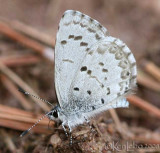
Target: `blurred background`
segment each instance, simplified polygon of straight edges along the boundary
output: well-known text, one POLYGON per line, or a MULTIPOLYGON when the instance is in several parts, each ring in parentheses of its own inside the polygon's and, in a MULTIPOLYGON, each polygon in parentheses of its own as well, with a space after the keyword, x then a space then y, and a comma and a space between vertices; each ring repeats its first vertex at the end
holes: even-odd
MULTIPOLYGON (((153 146, 153 144, 160 144, 160 63, 160 0, 145 0, 141 1, 137 0, 132 1, 124 0, 83 0, 79 1, 71 0, 25 0, 27 1, 16 0, 12 1, 8 0, 0 0, 0 143, 0 152, 51 152, 57 148, 58 144, 61 144, 60 151, 64 151, 60 139, 58 139, 53 127, 58 127, 55 123, 51 123, 48 130, 48 119, 43 120, 33 129, 31 133, 21 139, 19 136, 21 132, 27 129, 32 125, 52 107, 32 97, 27 97, 18 91, 19 87, 26 91, 38 96, 49 101, 54 105, 57 103, 54 87, 54 48, 57 29, 61 17, 66 10, 70 9, 77 10, 97 20, 108 29, 111 36, 119 38, 126 43, 133 53, 137 61, 138 73, 138 86, 136 95, 129 97, 130 107, 127 109, 118 109, 107 112, 96 120, 100 132, 105 133, 107 142, 120 141, 122 145, 125 141, 133 141, 143 146, 135 151, 140 152, 147 152, 152 147, 145 149, 145 144, 153 146)), ((102 145, 101 150, 91 145, 97 151, 103 152, 107 151, 105 147, 106 143, 98 139, 102 145)), ((152 148, 151 152, 158 152, 160 146, 152 148)), ((78 152, 83 152, 83 144, 78 146, 78 152)), ((67 147, 66 151, 71 152, 67 147)))

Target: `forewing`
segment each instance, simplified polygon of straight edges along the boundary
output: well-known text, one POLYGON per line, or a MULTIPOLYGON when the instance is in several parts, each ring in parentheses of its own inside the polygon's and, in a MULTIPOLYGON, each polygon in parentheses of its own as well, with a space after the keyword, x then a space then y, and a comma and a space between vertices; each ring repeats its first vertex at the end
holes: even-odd
POLYGON ((70 93, 69 97, 72 103, 71 105, 84 113, 90 116, 94 112, 98 113, 98 112, 106 110, 110 108, 123 107, 128 106, 128 102, 125 100, 125 96, 130 93, 132 89, 136 86, 136 74, 137 76, 136 63, 135 58, 130 50, 123 42, 118 39, 111 37, 107 37, 100 41, 91 48, 85 57, 79 69, 79 70, 75 76, 70 89, 70 93))
POLYGON ((57 95, 61 107, 65 107, 66 105, 69 101, 68 97, 71 84, 79 67, 80 66, 83 59, 89 50, 90 50, 91 46, 107 36, 107 30, 102 26, 101 26, 99 22, 91 18, 90 17, 79 12, 77 11, 70 10, 66 11, 62 17, 59 25, 59 29, 57 33, 55 49, 55 83, 57 95))

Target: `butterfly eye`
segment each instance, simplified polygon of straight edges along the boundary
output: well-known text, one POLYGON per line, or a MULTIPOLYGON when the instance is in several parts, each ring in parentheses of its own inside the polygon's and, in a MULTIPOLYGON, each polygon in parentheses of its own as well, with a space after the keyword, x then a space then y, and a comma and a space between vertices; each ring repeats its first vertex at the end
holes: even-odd
POLYGON ((57 111, 55 111, 51 114, 56 118, 58 118, 58 114, 57 111))

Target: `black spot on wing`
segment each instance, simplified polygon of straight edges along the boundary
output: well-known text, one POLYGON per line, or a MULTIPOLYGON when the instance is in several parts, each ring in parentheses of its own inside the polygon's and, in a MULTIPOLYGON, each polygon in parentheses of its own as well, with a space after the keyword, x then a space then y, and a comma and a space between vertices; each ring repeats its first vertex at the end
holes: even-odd
POLYGON ((92 106, 92 110, 95 110, 95 108, 96 107, 92 106))
POLYGON ((104 103, 104 99, 102 97, 101 101, 103 105, 104 103))
POLYGON ((86 92, 90 95, 91 95, 91 91, 89 90, 86 92))
POLYGON ((64 45, 68 42, 65 40, 64 40, 60 42, 62 43, 60 44, 64 45))
POLYGON ((108 70, 104 68, 103 67, 102 72, 108 72, 108 70))
POLYGON ((68 38, 70 39, 74 38, 74 35, 69 35, 68 38))
POLYGON ((98 34, 95 34, 95 38, 98 40, 102 39, 101 38, 98 34))
POLYGON ((87 53, 88 52, 90 48, 86 48, 87 53))
POLYGON ((88 43, 84 42, 82 42, 81 41, 80 46, 88 46, 88 43))
POLYGON ((79 88, 77 87, 74 88, 75 91, 79 91, 79 88))
POLYGON ((81 40, 82 38, 82 36, 77 36, 73 39, 76 40, 81 40))
POLYGON ((110 93, 110 88, 108 86, 107 91, 107 95, 111 94, 110 93))
POLYGON ((88 69, 86 68, 88 67, 84 66, 82 68, 81 66, 81 71, 86 71, 88 69))
POLYGON ((88 69, 87 74, 91 75, 92 71, 90 69, 89 71, 88 69))
POLYGON ((102 62, 99 63, 100 66, 104 66, 104 63, 102 62))
POLYGON ((96 31, 90 28, 87 29, 87 30, 92 33, 95 33, 96 31))

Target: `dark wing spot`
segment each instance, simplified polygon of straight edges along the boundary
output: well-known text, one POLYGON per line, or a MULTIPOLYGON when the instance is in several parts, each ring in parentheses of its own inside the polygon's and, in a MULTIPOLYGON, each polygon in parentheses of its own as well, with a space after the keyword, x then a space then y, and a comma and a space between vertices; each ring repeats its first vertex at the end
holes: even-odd
POLYGON ((127 71, 125 70, 121 72, 121 78, 123 79, 127 79, 128 78, 130 73, 127 71))
POLYGON ((90 48, 87 48, 86 51, 88 52, 90 48))
POLYGON ((92 110, 95 110, 95 108, 96 107, 92 106, 92 110))
POLYGON ((73 39, 76 40, 81 40, 82 38, 82 36, 77 36, 73 39))
POLYGON ((72 60, 68 59, 64 59, 61 61, 66 62, 74 63, 72 60))
POLYGON ((82 28, 87 27, 87 26, 81 23, 80 24, 80 25, 82 28))
POLYGON ((100 23, 98 26, 101 30, 102 26, 100 23))
POLYGON ((94 19, 90 18, 90 22, 93 22, 93 20, 94 19))
POLYGON ((62 43, 60 44, 64 45, 68 42, 65 40, 64 40, 60 42, 62 43))
POLYGON ((99 40, 102 38, 97 34, 96 33, 95 37, 98 41, 99 40))
POLYGON ((127 60, 128 58, 131 54, 131 52, 129 52, 126 56, 127 60))
POLYGON ((123 57, 123 53, 121 52, 117 52, 115 55, 115 59, 118 60, 122 59, 123 57))
POLYGON ((88 69, 87 74, 91 75, 92 71, 90 69, 89 71, 88 69))
POLYGON ((135 63, 133 63, 132 62, 131 67, 134 67, 136 65, 136 61, 135 63))
POLYGON ((79 91, 79 88, 77 87, 74 88, 75 91, 79 91))
POLYGON ((95 33, 96 31, 90 28, 87 29, 87 30, 92 33, 95 33))
POLYGON ((75 24, 79 24, 79 20, 78 22, 74 21, 72 22, 75 24))
POLYGON ((103 105, 104 103, 104 99, 102 97, 101 101, 103 105))
POLYGON ((110 88, 107 88, 107 92, 108 90, 107 95, 111 94, 110 93, 110 88))
POLYGON ((82 42, 81 41, 80 46, 88 46, 88 43, 84 42, 82 42))
POLYGON ((129 91, 128 87, 125 87, 125 91, 123 92, 127 93, 129 91))
POLYGON ((105 77, 104 80, 107 80, 107 77, 105 77))
POLYGON ((102 71, 103 72, 108 72, 108 70, 103 68, 102 71))
POLYGON ((99 64, 100 66, 104 66, 104 63, 100 62, 99 64))
POLYGON ((86 68, 88 67, 84 66, 82 68, 81 66, 81 71, 86 71, 88 69, 86 68))
POLYGON ((138 77, 135 75, 131 77, 133 78, 131 79, 136 79, 138 77))
POLYGON ((69 38, 70 39, 74 38, 74 35, 69 35, 68 39, 69 38))
POLYGON ((74 10, 72 15, 75 16, 77 12, 75 11, 74 10))
POLYGON ((81 18, 84 18, 85 15, 83 14, 82 13, 81 18))
POLYGON ((118 98, 120 96, 122 95, 119 93, 117 93, 118 98))
POLYGON ((87 54, 92 55, 93 53, 93 51, 91 51, 87 54))
POLYGON ((90 95, 91 95, 91 91, 89 90, 86 92, 90 95))
POLYGON ((64 18, 65 14, 64 15, 63 13, 62 18, 64 18))

